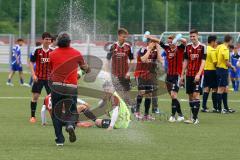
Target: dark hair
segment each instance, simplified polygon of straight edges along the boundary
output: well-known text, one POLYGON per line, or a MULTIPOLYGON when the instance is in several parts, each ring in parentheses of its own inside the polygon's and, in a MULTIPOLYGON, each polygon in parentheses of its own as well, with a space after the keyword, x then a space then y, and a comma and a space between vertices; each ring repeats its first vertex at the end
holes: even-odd
POLYGON ((234 45, 229 45, 230 50, 231 49, 234 49, 235 48, 234 45))
POLYGON ((191 31, 190 29, 190 34, 191 34, 195 33, 198 34, 198 30, 196 29, 192 29, 191 31))
POLYGON ((124 34, 128 34, 128 33, 127 29, 123 28, 119 28, 118 31, 118 35, 124 34))
POLYGON ((229 42, 234 39, 231 37, 233 36, 227 35, 225 35, 224 40, 224 42, 228 43, 229 42))
POLYGON ((41 46, 41 42, 37 41, 35 45, 37 46, 35 47, 41 46))
POLYGON ((15 41, 18 42, 23 42, 25 41, 21 38, 19 38, 15 41))
POLYGON ((208 43, 215 42, 216 42, 217 38, 215 35, 210 35, 208 38, 208 43))
POLYGON ((51 34, 48 32, 44 32, 42 35, 42 39, 48 38, 52 38, 51 34))
POLYGON ((55 41, 56 41, 56 40, 58 36, 59 35, 53 35, 52 38, 52 42, 55 41))
POLYGON ((64 33, 60 34, 57 38, 57 44, 60 48, 69 47, 71 42, 70 36, 66 33, 64 33))

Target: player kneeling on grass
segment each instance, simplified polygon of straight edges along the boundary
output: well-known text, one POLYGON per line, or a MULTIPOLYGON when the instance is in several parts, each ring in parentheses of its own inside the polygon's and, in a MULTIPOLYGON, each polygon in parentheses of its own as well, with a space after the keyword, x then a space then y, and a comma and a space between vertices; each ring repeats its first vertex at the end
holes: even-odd
MULTIPOLYGON (((95 122, 96 121, 96 117, 89 109, 89 104, 82 100, 78 98, 77 101, 77 110, 78 114, 82 113, 88 118, 95 122)), ((52 114, 52 107, 51 98, 51 94, 50 94, 46 96, 44 100, 44 103, 41 110, 42 125, 45 126, 46 126, 47 122, 46 115, 46 111, 48 111, 51 116, 52 114)), ((93 124, 89 122, 90 123, 86 122, 78 122, 77 125, 79 127, 89 127, 93 125, 93 124)), ((63 112, 64 114, 64 109, 63 112)))
POLYGON ((111 119, 97 119, 95 123, 96 125, 97 126, 101 128, 106 128, 109 130, 115 129, 128 128, 130 121, 130 112, 128 108, 126 103, 124 101, 118 94, 114 89, 113 85, 109 82, 105 82, 103 86, 104 90, 106 94, 106 98, 107 104, 108 105, 110 106, 112 110, 109 114, 109 115, 111 119))

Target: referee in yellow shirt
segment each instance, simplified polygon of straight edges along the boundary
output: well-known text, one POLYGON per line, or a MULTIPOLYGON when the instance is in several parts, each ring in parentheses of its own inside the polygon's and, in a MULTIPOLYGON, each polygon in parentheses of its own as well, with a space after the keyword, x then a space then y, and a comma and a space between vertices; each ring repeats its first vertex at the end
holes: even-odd
POLYGON ((209 112, 208 108, 207 107, 207 102, 210 90, 212 90, 212 96, 213 108, 213 112, 217 112, 217 88, 218 86, 216 82, 217 82, 217 76, 216 71, 217 59, 216 52, 217 42, 216 44, 217 37, 214 35, 210 35, 208 38, 207 55, 204 70, 204 78, 203 85, 204 89, 202 107, 202 112, 209 112))
POLYGON ((217 89, 218 97, 218 108, 219 112, 226 113, 231 113, 235 112, 235 111, 229 108, 227 100, 228 100, 227 94, 228 90, 228 68, 232 68, 235 72, 236 70, 236 68, 229 62, 230 56, 229 49, 229 45, 231 45, 233 41, 233 39, 230 35, 226 35, 224 38, 224 43, 218 46, 217 49, 217 69, 216 71, 217 75, 218 91, 217 89), (224 109, 222 111, 221 103, 222 105, 222 101, 224 105, 224 109))

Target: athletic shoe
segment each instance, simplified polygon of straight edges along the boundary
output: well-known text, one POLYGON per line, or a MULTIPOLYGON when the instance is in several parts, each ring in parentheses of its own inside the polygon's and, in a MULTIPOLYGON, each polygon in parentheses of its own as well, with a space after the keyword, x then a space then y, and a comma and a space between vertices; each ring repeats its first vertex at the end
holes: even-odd
POLYGON ((212 111, 214 113, 221 113, 219 110, 214 108, 212 111))
POLYGON ((29 123, 36 123, 36 121, 37 121, 35 117, 31 117, 29 121, 31 122, 29 123))
POLYGON ((29 84, 25 83, 21 84, 20 85, 20 86, 27 87, 31 87, 29 84))
POLYGON ((183 122, 187 124, 192 124, 196 125, 199 124, 199 120, 197 118, 196 120, 192 119, 191 120, 187 120, 183 122))
POLYGON ((168 121, 172 123, 176 122, 176 118, 173 116, 171 116, 168 121))
POLYGON ((199 120, 197 119, 195 120, 193 120, 193 124, 195 125, 199 124, 199 120))
MULTIPOLYGON (((177 122, 181 122, 185 120, 184 116, 178 116, 177 121, 177 122)), ((175 118, 175 117, 174 116, 174 118, 175 118)))
POLYGON ((207 113, 210 111, 206 108, 200 110, 202 111, 200 112, 207 113))
POLYGON ((69 141, 72 143, 76 141, 76 137, 74 129, 75 128, 71 125, 70 125, 66 127, 66 130, 69 134, 69 141))
POLYGON ((234 113, 236 111, 230 108, 228 109, 222 109, 222 114, 234 113))
POLYGON ((156 119, 150 115, 144 115, 144 116, 143 120, 150 121, 152 121, 156 119))
POLYGON ((63 147, 65 145, 62 143, 56 143, 56 146, 59 147, 63 147))
POLYGON ((6 85, 9 86, 13 87, 15 85, 12 83, 6 82, 6 85))
POLYGON ((156 108, 152 110, 152 113, 155 114, 160 114, 160 112, 159 108, 156 108))
POLYGON ((193 124, 193 120, 189 119, 191 120, 185 120, 184 123, 189 124, 193 124))
POLYGON ((135 118, 139 120, 143 119, 143 117, 140 112, 135 112, 134 114, 135 118))
POLYGON ((48 124, 44 123, 42 125, 43 127, 47 127, 45 126, 48 124))
POLYGON ((235 113, 236 111, 230 108, 229 107, 229 111, 228 109, 229 113, 235 113))

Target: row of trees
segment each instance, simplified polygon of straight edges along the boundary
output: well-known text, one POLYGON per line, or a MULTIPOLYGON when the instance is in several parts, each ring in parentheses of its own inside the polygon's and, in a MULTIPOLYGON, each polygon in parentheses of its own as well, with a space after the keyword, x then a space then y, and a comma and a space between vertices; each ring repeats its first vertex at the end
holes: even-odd
MULTIPOLYGON (((237 31, 240 31, 240 28, 238 24, 240 24, 240 0, 217 0, 215 3, 214 25, 215 23, 214 31, 234 31, 235 14, 237 15, 237 31), (239 3, 237 10, 237 13, 235 13, 235 3, 239 3)), ((97 4, 96 16, 97 20, 97 34, 101 33, 108 34, 115 33, 118 23, 118 0, 96 0, 97 4)), ((51 32, 55 33, 61 30, 65 30, 69 29, 69 4, 70 0, 47 0, 47 30, 51 32)), ((144 14, 145 24, 144 22, 145 29, 157 34, 164 31, 166 26, 166 13, 165 15, 166 7, 166 0, 145 0, 145 10, 144 14)), ((189 1, 183 0, 168 0, 168 31, 187 31, 189 24, 189 1)), ((121 0, 121 26, 128 28, 131 33, 141 33, 142 13, 142 0, 121 0)), ((76 29, 80 28, 82 32, 93 33, 93 5, 94 0, 73 0, 73 6, 72 27, 76 29)), ((11 33, 18 34, 19 8, 19 0, 0 0, 0 33, 11 33)), ((212 0, 201 1, 197 0, 192 0, 192 15, 191 26, 202 31, 211 31, 212 21, 212 0)), ((22 0, 22 32, 25 34, 30 33, 31 4, 31 0, 22 0)), ((44 29, 44 0, 36 0, 36 30, 38 34, 42 33, 44 29)))

